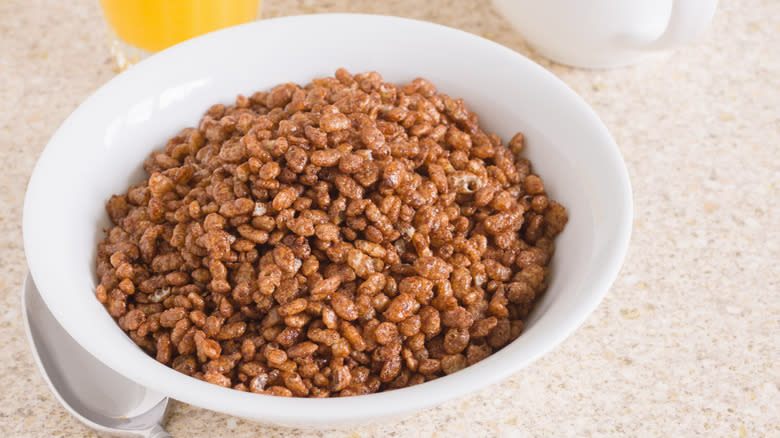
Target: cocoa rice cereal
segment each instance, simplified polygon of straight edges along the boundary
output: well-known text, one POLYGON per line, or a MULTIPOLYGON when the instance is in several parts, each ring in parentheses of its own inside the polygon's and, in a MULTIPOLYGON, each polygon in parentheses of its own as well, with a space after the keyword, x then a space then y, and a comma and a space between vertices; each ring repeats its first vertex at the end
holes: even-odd
POLYGON ((352 75, 340 68, 333 77, 316 79, 304 87, 289 83, 209 108, 196 128, 188 128, 169 140, 163 151, 152 153, 143 165, 149 177, 123 194, 112 196, 105 207, 114 225, 98 247, 96 296, 119 325, 144 351, 177 371, 211 383, 240 390, 280 396, 317 397, 360 395, 417 384, 456 372, 483 359, 519 336, 533 303, 546 288, 554 238, 568 222, 565 208, 548 198, 542 181, 523 156, 524 138, 519 132, 504 146, 499 137, 480 128, 477 115, 467 109, 463 100, 448 97, 423 78, 401 86, 386 82, 375 72, 352 75))

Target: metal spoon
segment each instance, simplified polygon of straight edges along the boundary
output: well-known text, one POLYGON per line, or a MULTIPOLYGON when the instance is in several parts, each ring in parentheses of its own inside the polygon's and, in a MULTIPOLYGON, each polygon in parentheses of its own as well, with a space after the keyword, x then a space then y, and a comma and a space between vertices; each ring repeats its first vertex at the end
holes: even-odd
POLYGON ((36 362, 54 395, 69 412, 84 424, 98 431, 115 435, 154 438, 172 437, 160 426, 169 398, 143 387, 115 372, 93 357, 65 332, 45 305, 28 271, 23 287, 22 310, 27 336, 36 362))

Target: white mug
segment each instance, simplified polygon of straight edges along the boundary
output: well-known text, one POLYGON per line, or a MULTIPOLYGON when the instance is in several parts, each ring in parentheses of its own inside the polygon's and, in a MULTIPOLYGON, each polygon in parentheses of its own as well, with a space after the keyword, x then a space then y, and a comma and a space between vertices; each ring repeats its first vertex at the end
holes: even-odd
POLYGON ((493 0, 495 6, 539 53, 556 62, 584 68, 608 68, 629 65, 640 61, 656 51, 667 49, 692 41, 707 27, 711 20, 717 5, 717 0, 493 0))

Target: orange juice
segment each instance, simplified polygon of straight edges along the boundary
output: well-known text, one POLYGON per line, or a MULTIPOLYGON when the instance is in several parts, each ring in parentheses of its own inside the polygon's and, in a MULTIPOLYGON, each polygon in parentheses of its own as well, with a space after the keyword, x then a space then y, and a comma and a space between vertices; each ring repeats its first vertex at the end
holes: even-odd
POLYGON ((149 52, 156 52, 193 37, 222 28, 252 21, 257 17, 260 0, 99 0, 107 21, 118 37, 124 43, 149 52))

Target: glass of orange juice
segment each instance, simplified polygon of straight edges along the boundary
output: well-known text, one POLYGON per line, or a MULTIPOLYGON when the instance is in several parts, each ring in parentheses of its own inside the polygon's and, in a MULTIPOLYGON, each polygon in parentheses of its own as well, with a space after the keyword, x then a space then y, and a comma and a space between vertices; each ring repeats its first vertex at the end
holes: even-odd
POLYGON ((193 37, 219 29, 252 21, 258 18, 261 0, 100 0, 103 12, 112 33, 111 51, 117 67, 121 71, 152 53, 156 52, 193 37))

